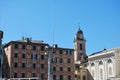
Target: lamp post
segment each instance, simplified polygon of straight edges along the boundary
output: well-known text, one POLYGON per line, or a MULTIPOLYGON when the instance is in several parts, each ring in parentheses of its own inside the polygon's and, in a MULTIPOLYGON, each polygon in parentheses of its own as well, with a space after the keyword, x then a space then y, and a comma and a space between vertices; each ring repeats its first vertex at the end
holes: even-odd
POLYGON ((52 65, 53 53, 53 48, 51 53, 51 51, 49 51, 50 47, 49 46, 45 46, 45 50, 46 50, 45 54, 48 58, 48 79, 46 80, 52 80, 52 69, 51 71, 52 65))

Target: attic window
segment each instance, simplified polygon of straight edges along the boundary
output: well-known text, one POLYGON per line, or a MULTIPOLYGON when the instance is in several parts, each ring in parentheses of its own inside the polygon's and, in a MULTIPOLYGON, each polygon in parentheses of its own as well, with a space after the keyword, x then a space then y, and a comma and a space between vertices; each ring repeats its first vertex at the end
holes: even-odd
POLYGON ((101 61, 100 60, 99 65, 102 65, 104 63, 101 61))
POLYGON ((91 66, 94 66, 96 64, 92 63, 91 62, 91 66))
POLYGON ((109 58, 108 63, 112 63, 112 60, 110 59, 109 58))

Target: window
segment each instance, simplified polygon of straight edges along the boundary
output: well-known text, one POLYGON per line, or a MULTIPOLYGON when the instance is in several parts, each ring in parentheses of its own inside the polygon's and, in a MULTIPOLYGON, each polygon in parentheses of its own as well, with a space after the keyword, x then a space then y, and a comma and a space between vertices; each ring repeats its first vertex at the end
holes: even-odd
POLYGON ((83 80, 86 80, 86 76, 83 76, 83 80))
POLYGON ((26 57, 25 53, 23 53, 22 56, 23 59, 27 58, 26 57))
POLYGON ((60 67, 60 71, 63 71, 63 67, 60 67))
POLYGON ((41 51, 44 51, 45 49, 45 47, 43 46, 41 46, 41 51))
POLYGON ((17 78, 17 73, 14 73, 14 78, 17 78))
POLYGON ((99 65, 102 65, 104 63, 101 61, 100 60, 99 65))
POLYGON ((82 44, 80 44, 80 50, 82 50, 82 44))
POLYGON ((44 55, 41 55, 41 60, 44 60, 44 55))
POLYGON ((108 69, 110 77, 112 74, 112 68, 110 67, 108 69))
POLYGON ((71 68, 69 66, 68 69, 69 73, 71 70, 71 68))
POLYGON ((41 69, 45 68, 44 67, 44 64, 41 64, 41 69))
POLYGON ((25 73, 22 73, 22 78, 25 78, 25 73))
POLYGON ((67 59, 67 63, 70 63, 72 61, 69 59, 67 59))
POLYGON ((56 67, 53 67, 53 71, 56 71, 56 67))
POLYGON ((62 58, 60 58, 59 61, 61 64, 63 62, 62 58))
POLYGON ((68 80, 71 80, 71 76, 69 74, 68 76, 68 80))
POLYGON ((22 68, 25 68, 25 63, 22 63, 22 68))
POLYGON ((60 50, 59 53, 62 54, 62 50, 60 50))
POLYGON ((17 58, 18 58, 18 53, 14 53, 14 57, 17 58))
POLYGON ((75 78, 78 78, 79 79, 78 75, 76 74, 75 73, 75 78))
POLYGON ((71 55, 71 50, 66 50, 66 55, 71 55))
POLYGON ((60 80, 63 80, 63 75, 60 75, 60 80))
POLYGON ((41 73, 41 79, 44 79, 44 73, 41 73))
POLYGON ((57 79, 56 75, 53 75, 53 80, 56 80, 57 79))
POLYGON ((14 44, 14 49, 18 49, 18 44, 14 44))
POLYGON ((112 63, 112 60, 110 59, 109 58, 108 63, 112 63))
POLYGON ((33 68, 36 68, 36 64, 34 62, 32 65, 33 68))
POLYGON ((36 46, 33 46, 33 50, 36 50, 36 46))
POLYGON ((36 77, 36 74, 34 73, 32 73, 32 77, 36 77))
POLYGON ((100 78, 103 79, 103 71, 104 70, 100 69, 100 78))
POLYGON ((16 68, 17 68, 18 65, 16 61, 14 64, 15 69, 16 68))
POLYGON ((31 59, 32 59, 36 60, 37 58, 37 54, 31 54, 31 59))
POLYGON ((57 63, 57 58, 53 57, 55 58, 52 58, 52 62, 57 63))
POLYGON ((91 62, 91 66, 94 66, 96 64, 92 63, 91 62))
POLYGON ((22 49, 26 49, 26 46, 24 45, 22 45, 22 49))

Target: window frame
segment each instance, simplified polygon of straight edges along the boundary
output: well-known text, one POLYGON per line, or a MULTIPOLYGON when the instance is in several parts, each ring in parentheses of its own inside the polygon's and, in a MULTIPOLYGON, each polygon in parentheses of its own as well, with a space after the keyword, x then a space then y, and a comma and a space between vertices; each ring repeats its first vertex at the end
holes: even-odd
POLYGON ((18 75, 15 71, 14 76, 15 79, 16 77, 17 79, 18 75))
POLYGON ((26 58, 26 54, 24 53, 22 53, 22 59, 25 59, 26 58))
POLYGON ((36 50, 37 48, 34 44, 32 47, 32 50, 36 50))
POLYGON ((17 68, 18 67, 18 63, 16 62, 14 62, 14 68, 17 68))
POLYGON ((19 45, 15 43, 14 45, 14 49, 18 49, 19 47, 19 45))
POLYGON ((26 45, 24 44, 22 44, 22 49, 26 49, 26 45))
POLYGON ((44 69, 44 64, 41 64, 41 69, 44 69))
POLYGON ((14 58, 18 58, 18 53, 14 53, 14 58))

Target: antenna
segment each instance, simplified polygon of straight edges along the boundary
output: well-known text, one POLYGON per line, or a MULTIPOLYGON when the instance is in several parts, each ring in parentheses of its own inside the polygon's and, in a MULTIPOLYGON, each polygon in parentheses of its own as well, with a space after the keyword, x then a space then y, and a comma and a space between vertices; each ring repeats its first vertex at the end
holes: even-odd
POLYGON ((24 40, 24 34, 22 32, 22 40, 24 40))
POLYGON ((55 32, 56 20, 56 0, 54 0, 54 4, 53 8, 54 6, 53 12, 54 16, 53 14, 53 36, 52 45, 54 45, 55 37, 55 32))
POLYGON ((53 33, 52 37, 53 35, 52 46, 52 53, 49 53, 48 56, 48 80, 52 80, 52 76, 51 67, 52 69, 51 60, 55 59, 54 58, 53 54, 54 52, 54 45, 55 33, 56 20, 56 0, 54 0, 54 4, 53 8, 54 6, 53 11, 53 33))

